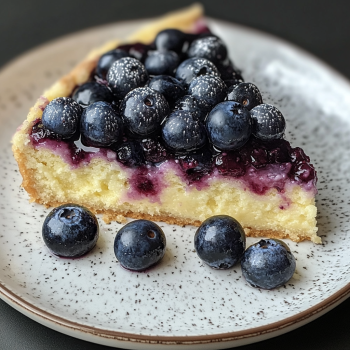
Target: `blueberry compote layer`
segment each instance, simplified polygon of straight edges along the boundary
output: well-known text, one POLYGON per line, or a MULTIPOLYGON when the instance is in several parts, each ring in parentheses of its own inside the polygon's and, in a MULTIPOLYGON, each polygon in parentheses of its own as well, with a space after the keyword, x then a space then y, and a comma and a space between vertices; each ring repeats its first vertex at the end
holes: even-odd
POLYGON ((221 177, 241 180, 243 187, 261 196, 274 187, 283 195, 288 184, 298 184, 308 191, 316 194, 316 172, 310 163, 310 159, 300 147, 292 148, 289 142, 283 139, 271 141, 263 141, 251 136, 248 142, 238 150, 227 152, 219 152, 208 146, 188 154, 176 155, 167 150, 159 138, 151 138, 140 140, 132 140, 125 136, 121 144, 111 148, 116 149, 130 141, 139 142, 143 155, 141 164, 128 164, 119 160, 116 152, 108 148, 98 148, 86 147, 81 144, 77 136, 67 140, 45 129, 40 120, 35 120, 30 135, 31 142, 35 148, 46 148, 58 155, 73 169, 88 164, 93 158, 98 157, 111 162, 116 162, 129 173, 129 180, 130 188, 128 194, 129 199, 141 199, 146 197, 153 202, 160 202, 160 195, 163 188, 167 187, 165 175, 168 170, 172 170, 176 174, 189 186, 194 186, 198 191, 208 186, 211 179, 221 177))

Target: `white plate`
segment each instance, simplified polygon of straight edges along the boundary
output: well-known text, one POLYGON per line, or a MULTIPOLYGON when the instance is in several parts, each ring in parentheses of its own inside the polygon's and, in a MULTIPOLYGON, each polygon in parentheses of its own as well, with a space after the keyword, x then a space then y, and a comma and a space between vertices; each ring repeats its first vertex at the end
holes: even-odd
MULTIPOLYGON (((1 198, 0 215, 2 229, 0 235, 0 297, 24 314, 53 329, 78 338, 106 345, 134 349, 177 348, 208 349, 233 347, 266 339, 294 329, 318 317, 344 300, 349 294, 349 231, 350 137, 350 86, 345 79, 316 59, 280 40, 236 25, 210 20, 211 27, 228 45, 231 57, 238 67, 242 68, 245 79, 257 84, 261 90, 265 101, 277 105, 287 118, 287 137, 294 145, 303 147, 318 170, 319 182, 317 200, 319 233, 323 240, 323 245, 288 242, 297 260, 297 272, 286 286, 270 292, 249 287, 241 275, 240 266, 226 271, 214 271, 202 264, 193 249, 194 227, 179 227, 162 224, 168 239, 168 250, 160 265, 144 273, 132 273, 121 268, 115 260, 112 243, 120 224, 105 225, 101 220, 102 233, 96 248, 88 255, 78 260, 58 259, 49 254, 41 239, 41 225, 48 210, 39 205, 29 203, 27 194, 20 188, 21 178, 11 152, 10 137, 25 117, 27 110, 44 89, 75 64, 92 48, 111 38, 122 37, 139 25, 140 21, 110 25, 72 35, 37 49, 19 58, 0 73, 0 111, 1 115, 0 144, 1 148, 0 191, 1 198)), ((257 240, 249 238, 248 245, 257 240)))

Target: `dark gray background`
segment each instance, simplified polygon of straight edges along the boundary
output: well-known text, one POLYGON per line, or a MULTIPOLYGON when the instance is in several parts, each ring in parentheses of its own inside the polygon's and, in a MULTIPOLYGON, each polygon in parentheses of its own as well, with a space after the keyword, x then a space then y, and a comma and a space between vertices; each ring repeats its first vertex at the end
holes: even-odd
MULTIPOLYGON (((214 0, 212 1, 203 1, 207 15, 249 26, 277 35, 307 50, 325 61, 350 79, 350 22, 349 18, 350 1, 301 0, 288 1, 258 0, 232 1, 214 0)), ((0 7, 0 68, 13 58, 42 43, 72 32, 90 27, 122 20, 151 17, 159 15, 166 11, 188 5, 191 1, 179 0, 175 1, 137 0, 112 1, 70 0, 51 1, 37 0, 28 1, 22 0, 3 1, 0 7)), ((297 349, 319 350, 350 349, 350 335, 349 328, 350 300, 347 300, 335 309, 313 322, 299 329, 279 337, 244 347, 245 350, 276 349, 282 348, 286 350, 297 349)), ((68 349, 100 350, 108 348, 106 347, 81 341, 53 331, 27 318, 0 300, 0 350, 53 350, 68 349)))

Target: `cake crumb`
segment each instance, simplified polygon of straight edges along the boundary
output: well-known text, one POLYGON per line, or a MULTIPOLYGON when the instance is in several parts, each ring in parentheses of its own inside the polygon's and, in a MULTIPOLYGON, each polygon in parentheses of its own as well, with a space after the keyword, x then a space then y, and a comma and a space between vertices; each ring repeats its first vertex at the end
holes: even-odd
POLYGON ((116 221, 121 224, 125 224, 127 221, 127 219, 122 215, 118 215, 116 216, 112 214, 108 214, 108 213, 102 216, 103 221, 107 224, 109 224, 113 221, 116 221))

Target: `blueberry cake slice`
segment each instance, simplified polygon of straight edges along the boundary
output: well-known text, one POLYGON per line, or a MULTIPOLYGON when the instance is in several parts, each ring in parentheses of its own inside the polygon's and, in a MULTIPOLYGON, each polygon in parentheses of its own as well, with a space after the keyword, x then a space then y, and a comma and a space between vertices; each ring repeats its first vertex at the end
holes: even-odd
POLYGON ((283 115, 276 107, 264 103, 258 87, 245 81, 229 59, 225 44, 203 24, 201 7, 196 5, 185 10, 170 14, 154 22, 124 42, 111 42, 93 52, 69 74, 61 79, 41 96, 13 138, 13 151, 23 178, 23 186, 29 194, 32 201, 49 206, 71 202, 86 206, 96 213, 102 213, 105 221, 121 220, 125 217, 142 218, 171 223, 198 225, 210 216, 226 214, 236 218, 245 229, 248 236, 261 236, 277 238, 289 238, 295 241, 310 240, 318 244, 322 240, 317 236, 315 196, 316 192, 316 173, 308 157, 301 148, 293 147, 284 139, 285 121, 283 115))

